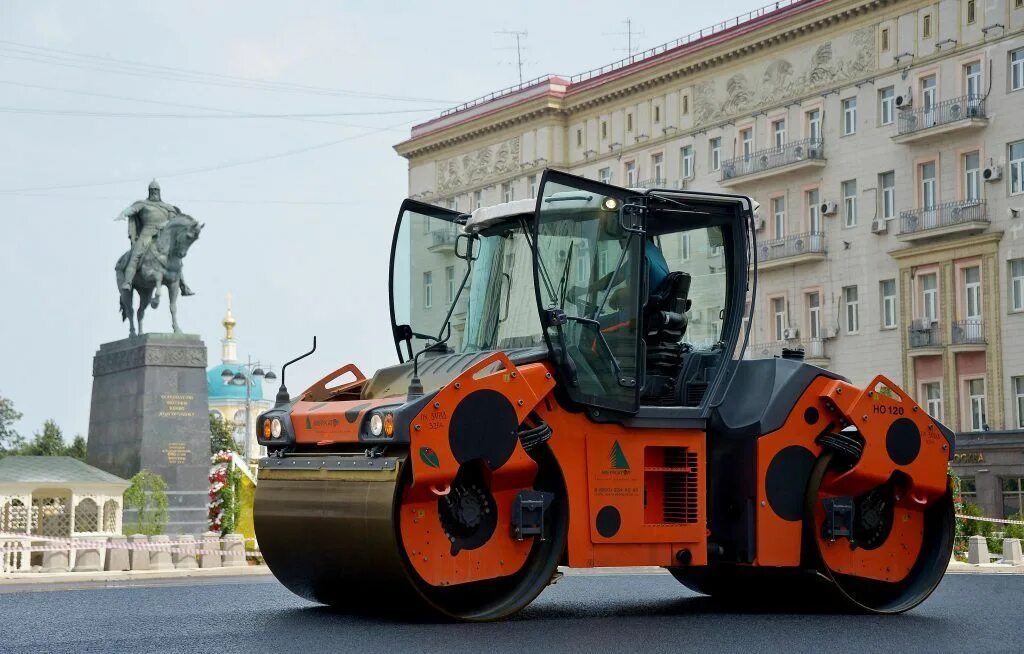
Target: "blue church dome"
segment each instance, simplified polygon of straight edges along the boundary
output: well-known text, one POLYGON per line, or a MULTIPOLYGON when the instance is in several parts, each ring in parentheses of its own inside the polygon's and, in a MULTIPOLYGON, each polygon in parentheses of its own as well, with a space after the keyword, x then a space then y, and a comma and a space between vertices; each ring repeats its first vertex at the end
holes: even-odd
POLYGON ((244 401, 246 397, 246 388, 244 384, 225 383, 221 375, 225 369, 230 370, 232 374, 240 372, 251 380, 251 400, 263 400, 263 380, 259 378, 252 378, 249 372, 244 367, 237 364, 222 364, 211 368, 207 371, 208 391, 208 396, 211 401, 218 400, 239 400, 244 401))

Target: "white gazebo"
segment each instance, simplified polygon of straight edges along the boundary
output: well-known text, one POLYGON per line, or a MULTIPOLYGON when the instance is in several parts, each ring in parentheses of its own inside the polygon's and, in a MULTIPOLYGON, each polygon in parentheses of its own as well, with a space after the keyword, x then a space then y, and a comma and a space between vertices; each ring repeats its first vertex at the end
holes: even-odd
MULTIPOLYGON (((103 537, 121 534, 122 528, 123 494, 129 482, 71 457, 59 456, 11 456, 0 459, 0 533, 19 534, 51 538, 103 537)), ((8 570, 29 570, 33 564, 32 557, 18 552, 7 552, 1 568, 8 570)), ((70 564, 74 566, 73 551, 70 564)))

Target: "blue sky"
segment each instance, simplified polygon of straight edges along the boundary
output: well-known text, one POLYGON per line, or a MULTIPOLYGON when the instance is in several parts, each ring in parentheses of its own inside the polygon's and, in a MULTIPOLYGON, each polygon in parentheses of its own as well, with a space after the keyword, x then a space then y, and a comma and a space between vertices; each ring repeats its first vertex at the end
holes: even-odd
MULTIPOLYGON (((757 7, 756 2, 622 2, 417 3, 309 1, 297 2, 178 0, 171 2, 4 0, 0 5, 0 215, 3 247, 0 259, 0 395, 11 398, 24 417, 16 428, 28 436, 48 417, 57 420, 69 438, 88 429, 92 357, 99 345, 128 335, 119 313, 112 264, 128 246, 125 223, 112 221, 130 202, 144 197, 149 178, 160 180, 165 198, 207 225, 186 261, 187 278, 198 294, 179 303, 179 320, 184 331, 201 335, 210 349, 211 363, 219 363, 225 295, 232 293, 240 353, 277 365, 307 348, 312 334, 320 337, 318 353, 289 372, 293 392, 343 363, 354 362, 367 374, 396 360, 389 333, 386 268, 395 212, 406 191, 406 163, 391 148, 407 136, 409 126, 447 107, 518 81, 515 54, 502 30, 526 30, 524 76, 581 72, 626 56, 625 18, 632 18, 638 46, 648 48, 757 7), (303 118, 249 118, 239 114, 303 114, 303 118), (238 81, 240 77, 270 81, 270 85, 238 81)), ((170 331, 170 318, 165 306, 147 315, 149 331, 170 331)))

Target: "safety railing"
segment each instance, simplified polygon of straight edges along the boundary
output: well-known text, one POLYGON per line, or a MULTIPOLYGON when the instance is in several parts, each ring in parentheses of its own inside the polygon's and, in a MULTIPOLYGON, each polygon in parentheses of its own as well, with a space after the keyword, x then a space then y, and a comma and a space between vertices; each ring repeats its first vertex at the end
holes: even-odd
POLYGON ((967 200, 961 201, 949 202, 924 208, 902 211, 900 215, 901 233, 905 234, 918 232, 931 229, 973 222, 989 222, 986 202, 982 200, 967 200))
POLYGON ((812 139, 808 138, 761 150, 745 155, 726 160, 722 163, 720 181, 725 181, 735 178, 767 171, 801 161, 808 160, 824 160, 823 140, 819 138, 812 139))
POLYGON ((942 345, 942 337, 940 327, 938 323, 932 323, 928 324, 915 324, 908 328, 908 344, 909 348, 937 347, 942 345))
POLYGON ((982 344, 986 343, 983 320, 977 319, 955 320, 952 325, 952 343, 956 345, 967 344, 982 344))
POLYGON ((437 248, 454 247, 456 239, 457 233, 456 229, 450 228, 442 228, 431 232, 431 236, 432 248, 437 248))
POLYGON ((898 134, 902 135, 956 122, 968 118, 986 118, 985 96, 971 94, 914 109, 901 109, 898 116, 898 134))
POLYGON ((824 233, 819 231, 787 236, 783 238, 765 240, 758 243, 759 250, 758 254, 759 262, 763 262, 806 254, 824 254, 826 250, 824 233))

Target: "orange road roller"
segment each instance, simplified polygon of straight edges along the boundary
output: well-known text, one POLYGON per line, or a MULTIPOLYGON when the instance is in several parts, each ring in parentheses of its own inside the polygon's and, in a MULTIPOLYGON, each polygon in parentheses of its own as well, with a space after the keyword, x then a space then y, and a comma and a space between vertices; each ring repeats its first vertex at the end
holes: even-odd
POLYGON ((880 375, 863 387, 813 363, 815 339, 769 358, 750 358, 748 347, 758 270, 754 201, 742 196, 665 189, 629 190, 548 169, 536 197, 478 209, 470 215, 410 200, 403 202, 390 249, 391 330, 399 362, 368 377, 348 363, 293 398, 283 383, 274 408, 258 416, 258 438, 269 454, 260 464, 254 511, 256 535, 267 564, 281 583, 304 598, 342 609, 482 622, 505 618, 527 606, 558 574, 558 567, 661 566, 687 587, 725 601, 777 598, 796 591, 811 605, 834 600, 852 610, 896 614, 922 603, 941 581, 953 548, 954 516, 948 469, 955 436, 896 385, 880 375))

